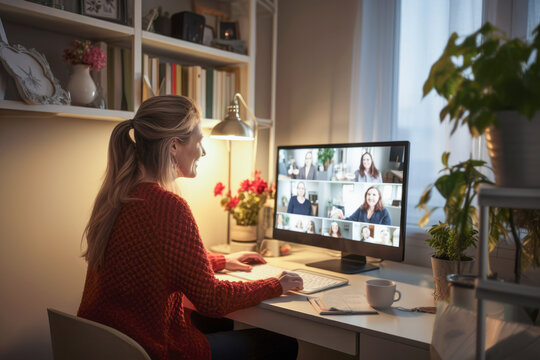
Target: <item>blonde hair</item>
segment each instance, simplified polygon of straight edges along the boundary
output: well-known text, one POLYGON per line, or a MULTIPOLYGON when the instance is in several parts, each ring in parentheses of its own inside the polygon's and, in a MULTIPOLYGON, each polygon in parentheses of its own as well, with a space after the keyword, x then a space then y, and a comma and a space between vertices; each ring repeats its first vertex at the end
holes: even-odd
POLYGON ((169 191, 174 191, 175 170, 170 153, 171 144, 176 138, 181 144, 188 141, 194 129, 200 121, 200 111, 197 105, 187 97, 172 95, 153 97, 143 102, 132 120, 121 122, 114 128, 109 141, 107 167, 104 180, 96 198, 89 221, 83 233, 87 241, 87 249, 82 255, 88 263, 90 268, 97 269, 103 264, 107 244, 114 224, 123 204, 133 199, 128 196, 133 188, 147 175, 153 177, 160 186, 169 191), (133 128, 134 141, 129 134, 133 128))

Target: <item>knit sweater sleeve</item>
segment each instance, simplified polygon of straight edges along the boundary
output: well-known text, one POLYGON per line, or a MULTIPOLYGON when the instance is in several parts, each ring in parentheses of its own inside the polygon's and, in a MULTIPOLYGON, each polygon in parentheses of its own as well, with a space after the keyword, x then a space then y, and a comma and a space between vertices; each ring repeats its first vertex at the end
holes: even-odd
POLYGON ((282 292, 282 288, 277 278, 272 278, 251 282, 234 282, 219 280, 215 278, 212 266, 200 238, 199 231, 189 207, 183 199, 171 194, 162 203, 163 205, 157 215, 159 237, 162 242, 162 256, 167 280, 173 290, 182 292, 195 306, 200 313, 207 316, 221 317, 228 313, 255 305, 266 299, 279 296, 282 292))
POLYGON ((205 249, 206 254, 214 272, 216 272, 224 269, 226 263, 225 256, 221 254, 215 254, 210 252, 205 249))

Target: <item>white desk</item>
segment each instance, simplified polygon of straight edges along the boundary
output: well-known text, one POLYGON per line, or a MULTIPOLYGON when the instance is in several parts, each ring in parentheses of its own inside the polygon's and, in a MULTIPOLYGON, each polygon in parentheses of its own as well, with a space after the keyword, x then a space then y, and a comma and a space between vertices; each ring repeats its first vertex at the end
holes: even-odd
MULTIPOLYGON (((406 312, 394 309, 380 311, 378 315, 345 315, 322 316, 317 314, 303 295, 292 295, 266 300, 257 306, 231 313, 227 317, 242 323, 276 332, 351 355, 358 355, 358 359, 416 359, 429 358, 429 348, 435 316, 431 314, 406 312)), ((365 294, 365 280, 372 278, 382 278, 394 280, 402 294, 402 299, 393 305, 409 308, 424 306, 434 306, 433 294, 433 281, 431 269, 391 262, 382 262, 379 270, 353 275, 338 274, 339 276, 348 278, 350 282, 349 286, 328 290, 341 294, 365 294)), ((325 253, 301 251, 282 258, 266 258, 270 264, 288 269, 305 268, 305 263, 330 258, 325 253)), ((217 275, 221 279, 239 280, 225 275, 217 275)), ((320 269, 309 268, 316 271, 326 272, 320 269)))

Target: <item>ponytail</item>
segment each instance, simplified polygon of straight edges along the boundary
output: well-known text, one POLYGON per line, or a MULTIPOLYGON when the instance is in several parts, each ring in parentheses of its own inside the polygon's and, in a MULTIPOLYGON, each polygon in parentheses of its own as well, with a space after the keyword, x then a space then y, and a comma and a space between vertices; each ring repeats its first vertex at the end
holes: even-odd
POLYGON ((128 195, 132 188, 138 181, 138 168, 136 158, 135 144, 129 134, 134 120, 128 120, 120 123, 115 127, 111 135, 108 150, 108 163, 105 178, 96 198, 90 220, 83 233, 87 240, 87 249, 82 255, 88 262, 90 268, 98 269, 103 262, 105 252, 113 225, 120 211, 122 204, 129 200, 128 195))

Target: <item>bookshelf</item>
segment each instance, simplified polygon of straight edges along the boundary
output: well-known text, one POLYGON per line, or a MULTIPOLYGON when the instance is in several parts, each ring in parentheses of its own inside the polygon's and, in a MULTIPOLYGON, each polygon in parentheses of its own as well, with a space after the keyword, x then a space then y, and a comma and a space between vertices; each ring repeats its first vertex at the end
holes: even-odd
MULTIPOLYGON (((36 3, 19 0, 0 0, 0 17, 4 23, 15 24, 20 29, 32 29, 32 31, 46 31, 44 38, 58 37, 58 41, 43 41, 41 46, 29 45, 21 34, 15 41, 11 40, 8 30, 8 41, 35 48, 46 56, 53 73, 59 80, 64 90, 67 84, 67 63, 60 60, 61 50, 56 60, 47 55, 47 49, 51 53, 57 54, 59 49, 67 46, 66 38, 85 40, 102 41, 110 45, 131 50, 132 62, 132 94, 130 94, 133 106, 132 111, 73 106, 49 105, 33 105, 7 98, 0 101, 0 114, 18 117, 33 117, 56 116, 111 121, 120 121, 132 118, 141 101, 142 85, 142 55, 146 54, 183 64, 218 68, 222 67, 237 68, 240 80, 237 87, 253 110, 255 104, 265 103, 267 107, 273 106, 274 97, 267 95, 274 92, 275 80, 260 80, 265 84, 257 83, 257 87, 270 89, 260 93, 265 98, 255 101, 256 43, 258 36, 256 23, 260 13, 272 13, 275 18, 277 1, 263 0, 231 0, 231 18, 240 20, 244 25, 241 29, 247 29, 242 38, 248 44, 248 54, 244 55, 205 46, 142 30, 142 18, 145 14, 142 0, 128 0, 127 5, 131 20, 129 25, 123 25, 41 5, 36 3)), ((261 129, 271 129, 274 121, 272 113, 264 110, 260 121, 261 129)), ((257 69, 257 73, 271 73, 271 77, 275 78, 275 71, 270 62, 262 63, 267 69, 257 69)), ((167 11, 168 0, 157 0, 151 3, 152 7, 162 6, 167 11)), ((217 123, 218 119, 204 119, 203 127, 210 128, 217 123)), ((275 53, 275 43, 270 45, 275 53)), ((275 42, 277 33, 273 33, 275 42)), ((185 2, 189 6, 190 0, 185 2)))

